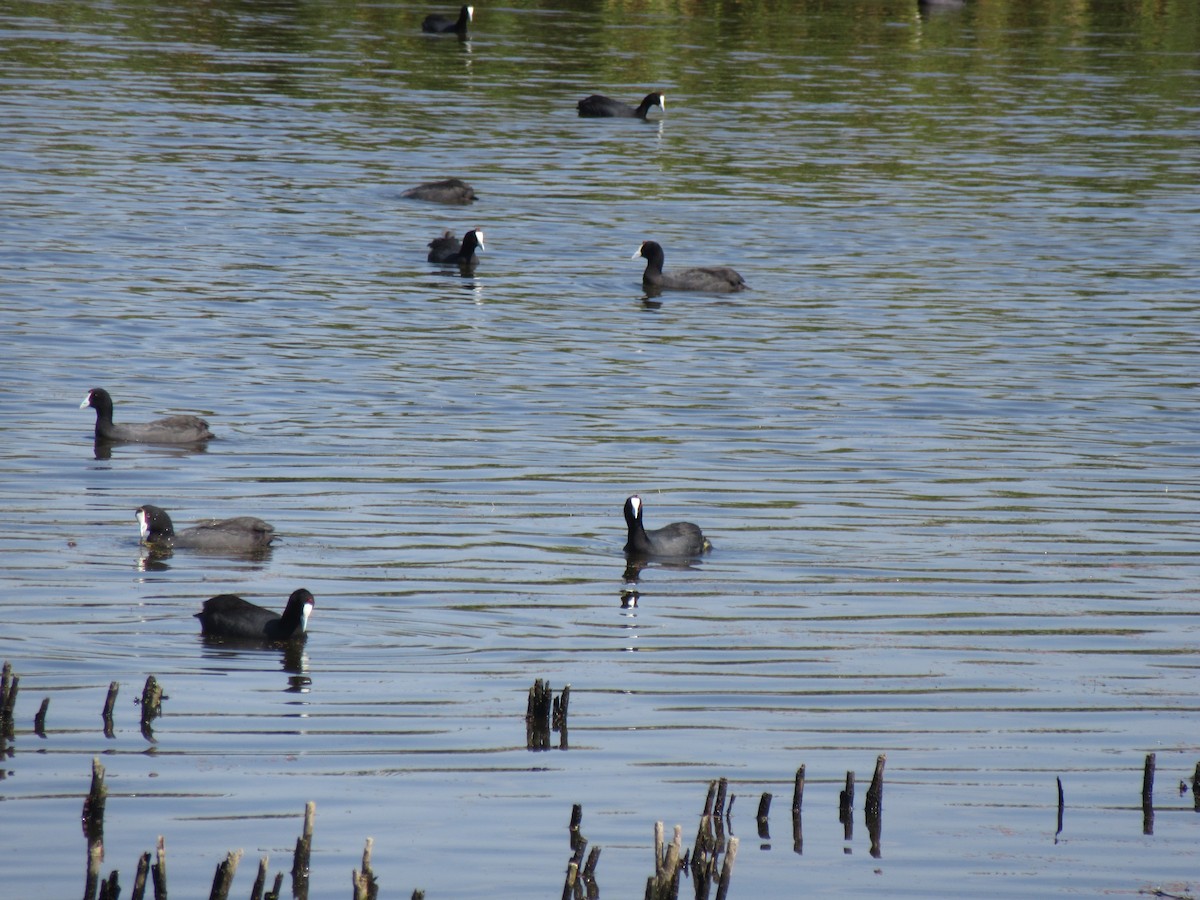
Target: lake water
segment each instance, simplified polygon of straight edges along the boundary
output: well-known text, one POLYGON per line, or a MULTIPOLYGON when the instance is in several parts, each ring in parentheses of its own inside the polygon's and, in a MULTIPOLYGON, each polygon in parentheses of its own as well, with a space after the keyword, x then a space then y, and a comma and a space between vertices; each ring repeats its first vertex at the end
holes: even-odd
POLYGON ((1200 825, 1187 784, 1200 755, 1200 542, 1197 538, 1200 9, 1188 4, 973 2, 925 16, 910 2, 621 3, 519 0, 478 10, 469 42, 421 34, 426 5, 292 2, 8 3, 0 11, 0 317, 6 352, 0 408, 0 654, 21 676, 14 737, 0 773, 0 867, 6 896, 79 896, 86 856, 78 819, 95 755, 108 769, 107 871, 131 886, 136 857, 165 835, 172 897, 207 897, 214 866, 232 848, 247 851, 233 894, 247 896, 258 856, 287 870, 306 800, 317 802, 312 896, 347 896, 367 836, 385 897, 558 896, 567 862, 570 805, 581 803, 602 897, 640 896, 653 867, 653 823, 680 824, 690 845, 709 780, 729 777, 740 841, 730 896, 1048 897, 1194 890, 1200 825), (229 591, 276 609, 301 585, 318 599, 303 655, 204 645, 192 615, 206 597, 229 591), (252 513, 273 522, 283 539, 264 560, 141 553, 133 510, 150 501, 182 523, 252 513), (119 422, 199 412, 220 436, 202 452, 124 445, 96 458, 83 396, 94 385, 114 394, 119 422), (693 567, 652 566, 627 579, 621 504, 639 492, 651 527, 684 518, 702 524, 715 552, 693 567), (734 265, 753 289, 731 297, 673 294, 645 303, 634 249, 647 238, 665 246, 668 265, 734 265), (525 749, 525 694, 537 677, 572 687, 568 751, 525 749), (657 88, 668 102, 650 121, 577 119, 574 102, 595 91, 632 101, 657 88), (425 263, 429 239, 482 227, 488 246, 473 277, 425 263), (405 187, 451 175, 471 181, 481 198, 466 209, 403 200, 405 187), (878 754, 888 755, 880 855, 871 857, 860 799, 878 754), (135 698, 151 673, 169 695, 150 742, 140 733, 135 698), (837 822, 837 794, 849 769, 861 782, 853 837, 837 822), (807 766, 802 853, 793 848, 790 784, 807 766), (1140 769, 1157 752, 1156 818, 1145 834, 1140 769), (114 738, 104 738, 99 715, 110 680, 121 682, 114 738), (762 791, 774 793, 769 838, 759 837, 753 813, 762 791), (44 739, 31 726, 41 698, 51 697, 44 739), (1057 836, 1057 777, 1067 805, 1057 836))

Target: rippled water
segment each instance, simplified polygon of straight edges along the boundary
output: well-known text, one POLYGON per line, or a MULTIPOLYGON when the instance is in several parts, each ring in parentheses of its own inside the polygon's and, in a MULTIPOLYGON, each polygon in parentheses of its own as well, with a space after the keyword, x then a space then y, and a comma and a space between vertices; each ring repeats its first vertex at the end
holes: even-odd
POLYGON ((420 34, 424 5, 12 3, 0 11, 1 318, 7 351, 0 407, 0 651, 23 679, 0 795, 0 860, 6 892, 67 897, 82 883, 85 851, 76 823, 94 755, 108 768, 107 860, 129 886, 137 856, 166 835, 172 896, 207 896, 213 866, 233 847, 247 850, 234 895, 245 896, 260 854, 286 870, 305 801, 317 801, 313 896, 343 896, 367 836, 387 896, 555 896, 561 889, 571 803, 582 803, 603 897, 639 896, 652 867, 652 823, 682 824, 689 842, 710 779, 730 777, 741 842, 731 895, 1048 896, 1186 889, 1194 881, 1198 819, 1177 788, 1198 762, 1196 304, 1198 13, 1187 6, 973 4, 924 18, 908 3, 683 5, 518 2, 478 11, 469 43, 420 34), (205 598, 228 590, 275 608, 302 585, 318 599, 304 657, 202 644, 193 614, 205 598), (284 536, 265 560, 142 555, 133 509, 149 501, 187 525, 210 516, 260 514, 284 536), (97 459, 80 399, 94 385, 113 392, 119 422, 196 411, 221 435, 203 453, 124 445, 97 459), (698 521, 717 549, 691 568, 653 566, 626 580, 621 502, 638 491, 650 524, 698 521), (664 244, 669 265, 733 264, 753 289, 737 296, 670 295, 645 304, 632 251, 647 237, 664 244), (525 694, 536 676, 573 687, 568 752, 525 750, 525 694), (888 754, 881 857, 871 858, 861 816, 849 841, 837 820, 837 793, 851 768, 864 786, 879 753, 888 754), (597 90, 632 102, 654 87, 667 92, 667 114, 651 122, 578 120, 574 101, 597 90), (473 278, 426 264, 426 242, 479 225, 488 244, 473 278), (482 198, 466 210, 402 200, 406 186, 452 174, 472 181, 482 198), (149 743, 132 702, 151 673, 169 695, 149 743), (808 767, 802 854, 792 848, 790 782, 799 764, 808 767), (1145 753, 1158 753, 1157 819, 1144 835, 1140 772, 1145 753), (110 680, 122 682, 114 739, 104 738, 99 714, 110 680), (752 814, 762 791, 775 793, 770 839, 759 838, 752 814), (1065 784, 1065 829, 1056 839, 1056 776, 1065 784), (44 739, 30 725, 43 696, 51 699, 44 739))

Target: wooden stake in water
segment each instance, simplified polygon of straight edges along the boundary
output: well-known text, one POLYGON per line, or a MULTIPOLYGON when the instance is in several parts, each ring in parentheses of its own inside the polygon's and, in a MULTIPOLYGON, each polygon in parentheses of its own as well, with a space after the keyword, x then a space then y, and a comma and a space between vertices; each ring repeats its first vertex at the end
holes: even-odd
POLYGON ((307 900, 308 894, 311 846, 315 815, 315 803, 310 801, 306 804, 302 836, 297 841, 292 870, 292 877, 293 897, 297 900, 307 900))
POLYGON ((362 870, 353 870, 352 874, 353 896, 354 900, 377 900, 379 887, 371 867, 370 861, 373 842, 373 838, 367 838, 365 844, 362 860, 362 870))
POLYGON ((105 738, 114 739, 114 731, 113 712, 119 689, 119 682, 111 681, 102 713, 105 738))
POLYGON ((233 879, 243 854, 241 850, 228 852, 226 859, 217 866, 210 895, 210 900, 227 900, 233 879))

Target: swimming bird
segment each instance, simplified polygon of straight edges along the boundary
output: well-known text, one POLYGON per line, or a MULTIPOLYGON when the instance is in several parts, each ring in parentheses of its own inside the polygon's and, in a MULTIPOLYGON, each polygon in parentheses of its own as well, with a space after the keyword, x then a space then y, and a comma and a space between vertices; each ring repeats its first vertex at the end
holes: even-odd
POLYGON ((653 92, 645 96, 637 108, 602 95, 591 95, 577 102, 578 117, 613 117, 646 119, 649 109, 653 106, 657 106, 665 113, 665 95, 660 92, 653 92))
POLYGON ((471 185, 458 178, 452 178, 422 184, 404 191, 401 196, 407 198, 450 205, 468 205, 476 199, 476 194, 471 185))
POLYGON ((473 6, 463 5, 456 20, 439 14, 431 14, 426 16, 422 23, 422 32, 443 34, 450 33, 455 33, 462 37, 466 35, 468 26, 473 18, 473 6))
POLYGON ((640 496, 634 495, 625 500, 624 515, 628 530, 628 536, 624 551, 627 557, 641 559, 683 559, 697 557, 712 549, 712 545, 697 525, 689 522, 678 522, 669 524, 660 528, 647 531, 643 523, 643 504, 640 496))
POLYGON ((235 595, 227 594, 219 595, 204 601, 201 612, 194 614, 200 621, 202 634, 206 636, 240 640, 280 642, 305 639, 308 620, 315 604, 315 597, 306 589, 298 589, 291 594, 282 615, 251 603, 235 595))
POLYGON ((429 262, 444 264, 455 264, 465 268, 472 268, 477 264, 476 249, 485 250, 483 231, 477 228, 467 232, 461 242, 448 230, 429 243, 430 251, 427 257, 429 262))
POLYGON ((644 257, 647 262, 642 281, 645 289, 649 291, 674 290, 684 290, 719 293, 744 291, 748 287, 741 275, 729 267, 701 267, 682 269, 664 273, 663 268, 665 256, 661 245, 653 241, 644 241, 631 258, 644 257))
POLYGON ((276 535, 274 527, 257 517, 246 516, 208 522, 176 531, 168 513, 159 507, 147 503, 136 510, 142 543, 156 549, 192 549, 222 552, 252 552, 267 549, 276 535))
POLYGON ((90 407, 96 409, 95 441, 188 444, 203 442, 214 437, 205 419, 190 415, 179 415, 162 418, 145 424, 119 425, 113 423, 113 401, 111 396, 104 388, 92 388, 80 405, 80 409, 90 407))

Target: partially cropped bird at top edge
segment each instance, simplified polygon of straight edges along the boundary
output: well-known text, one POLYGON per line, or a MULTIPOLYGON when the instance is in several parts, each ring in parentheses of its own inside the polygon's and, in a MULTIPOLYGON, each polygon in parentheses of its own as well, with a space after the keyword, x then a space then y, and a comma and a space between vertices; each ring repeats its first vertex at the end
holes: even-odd
POLYGON ((457 265, 461 268, 470 268, 477 264, 476 250, 486 250, 483 231, 477 228, 468 231, 460 242, 449 230, 444 231, 443 235, 431 241, 428 245, 430 249, 427 260, 432 263, 457 265))
POLYGON ((141 542, 153 549, 190 549, 229 553, 251 553, 267 549, 275 537, 275 528, 258 517, 246 516, 206 522, 176 531, 169 514, 158 506, 146 504, 136 510, 141 542))
POLYGON ((476 194, 471 185, 458 178, 450 178, 438 181, 425 183, 404 191, 401 196, 406 198, 450 205, 468 205, 476 200, 476 194))
POLYGON ((302 640, 306 638, 307 624, 315 603, 313 595, 305 589, 298 589, 291 594, 282 615, 251 603, 235 595, 223 594, 210 598, 203 603, 201 612, 194 614, 200 620, 202 636, 240 641, 281 642, 302 640))
POLYGON ((436 14, 427 15, 422 22, 422 31, 427 33, 440 34, 454 33, 460 36, 466 36, 468 26, 473 19, 473 6, 464 5, 460 9, 457 19, 453 19, 447 16, 436 14))
POLYGON ((643 523, 643 504, 639 495, 632 495, 624 503, 624 514, 628 532, 624 551, 627 557, 635 559, 691 559, 702 555, 712 549, 712 545, 697 525, 689 522, 675 522, 657 529, 647 530, 643 523))
POLYGON ((169 444, 193 444, 208 440, 214 437, 205 420, 192 415, 178 415, 162 418, 143 424, 115 424, 113 420, 113 401, 111 396, 104 388, 92 388, 81 403, 80 408, 92 407, 96 410, 95 441, 156 443, 169 444))
POLYGON ((749 289, 742 276, 730 267, 695 267, 664 272, 663 267, 665 255, 661 245, 654 241, 644 241, 631 258, 646 258, 646 265, 642 280, 643 285, 648 291, 675 290, 721 293, 736 292, 749 289))
POLYGON ((623 102, 601 95, 591 95, 577 102, 578 117, 600 118, 605 117, 647 119, 648 111, 656 105, 665 113, 665 95, 660 92, 652 92, 646 96, 636 108, 623 102))

